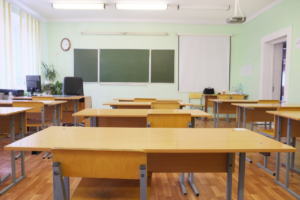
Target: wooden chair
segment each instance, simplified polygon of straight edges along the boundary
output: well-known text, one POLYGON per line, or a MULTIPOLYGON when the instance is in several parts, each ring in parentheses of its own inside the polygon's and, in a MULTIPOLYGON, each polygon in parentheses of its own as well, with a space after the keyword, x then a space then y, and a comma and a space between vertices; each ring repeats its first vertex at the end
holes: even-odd
POLYGON ((34 101, 55 101, 55 98, 52 96, 33 96, 32 99, 34 101))
POLYGON ((202 105, 202 94, 200 93, 189 93, 189 103, 191 103, 191 99, 198 99, 200 100, 200 104, 193 104, 193 106, 191 106, 191 109, 195 108, 193 107, 198 107, 198 109, 203 110, 203 107, 206 105, 202 105))
POLYGON ((231 99, 231 96, 229 95, 217 95, 217 98, 220 99, 226 100, 227 99, 231 99))
POLYGON ((258 100, 258 104, 280 104, 280 101, 278 100, 258 100))
POLYGON ((62 149, 52 148, 53 160, 53 191, 54 199, 65 200, 69 199, 69 177, 82 177, 82 179, 74 193, 71 199, 74 200, 82 200, 87 199, 92 200, 117 199, 115 200, 124 199, 135 200, 140 199, 145 200, 150 199, 151 176, 150 172, 147 176, 147 154, 141 150, 131 151, 121 150, 117 150, 69 149, 62 149))
POLYGON ((231 96, 231 99, 234 100, 243 100, 244 98, 244 96, 242 95, 235 95, 231 96))
POLYGON ((152 114, 152 113, 147 115, 147 127, 156 128, 190 128, 191 126, 191 114, 184 113, 182 114, 174 114, 152 114))
MULTIPOLYGON (((147 117, 147 127, 150 128, 191 128, 191 114, 148 114, 147 117)), ((194 173, 188 173, 188 179, 196 195, 199 194, 194 184, 194 173)), ((184 184, 184 173, 181 173, 181 175, 179 175, 179 179, 182 191, 185 196, 186 194, 186 190, 184 184)))
POLYGON ((134 98, 134 102, 156 102, 156 99, 154 98, 134 98))
POLYGON ((151 104, 151 108, 154 109, 180 109, 180 103, 178 102, 173 101, 169 102, 162 101, 160 102, 152 102, 151 104))

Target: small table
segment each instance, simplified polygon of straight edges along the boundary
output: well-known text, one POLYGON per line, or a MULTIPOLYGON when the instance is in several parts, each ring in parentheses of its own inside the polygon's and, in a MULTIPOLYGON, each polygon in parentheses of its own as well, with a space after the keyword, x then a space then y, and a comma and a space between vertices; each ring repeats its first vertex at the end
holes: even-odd
MULTIPOLYGON (((300 123, 300 112, 298 111, 268 111, 266 112, 275 118, 274 127, 275 139, 276 137, 279 142, 282 136, 287 138, 287 145, 290 145, 295 146, 296 142, 296 137, 300 137, 300 131, 299 133, 300 123), (291 140, 292 138, 292 142, 291 144, 291 140)), ((275 182, 291 194, 298 199, 300 199, 300 195, 297 194, 289 188, 289 172, 288 168, 300 174, 300 170, 296 169, 294 166, 295 153, 293 151, 292 156, 288 152, 286 155, 286 163, 284 164, 286 167, 285 180, 285 184, 284 184, 279 181, 280 163, 280 153, 276 153, 276 173, 275 182), (291 164, 290 162, 291 159, 291 164)), ((291 106, 294 104, 290 104, 291 106)))
MULTIPOLYGON (((102 105, 108 105, 112 107, 114 109, 151 109, 151 102, 124 102, 110 101, 112 102, 107 102, 102 105)), ((191 106, 194 105, 190 103, 180 102, 180 107, 182 110, 182 108, 187 106, 191 106)))
MULTIPOLYGON (((2 123, 0 123, 0 127, 6 129, 5 126, 6 126, 10 127, 11 139, 11 143, 15 142, 15 126, 19 125, 20 129, 20 133, 19 133, 21 140, 24 136, 24 131, 26 131, 26 111, 34 109, 33 108, 11 107, 0 107, 0 119, 2 123), (5 122, 10 120, 10 123, 5 122), (6 120, 5 118, 10 118, 6 120), (15 116, 18 115, 20 116, 15 116)), ((11 170, 12 168, 11 174, 6 174, 2 180, 0 176, 0 184, 4 181, 11 175, 12 179, 12 183, 5 188, 1 191, 0 192, 0 196, 1 196, 10 189, 26 177, 25 172, 24 157, 24 153, 25 152, 21 151, 21 177, 17 179, 16 179, 15 158, 15 151, 11 151, 11 170)))
POLYGON ((192 118, 192 128, 195 124, 195 118, 207 117, 211 117, 211 115, 200 110, 176 109, 86 109, 73 114, 73 116, 81 117, 90 118, 90 126, 93 127, 147 127, 147 115, 152 113, 153 114, 170 114, 183 113, 187 113, 191 114, 192 118))
POLYGON ((201 128, 197 129, 179 128, 155 128, 151 129, 143 128, 100 128, 88 127, 84 128, 78 127, 51 127, 4 147, 4 150, 11 151, 50 151, 54 147, 80 149, 111 149, 134 150, 138 149, 143 150, 147 153, 147 171, 150 173, 189 172, 208 173, 227 173, 227 186, 226 199, 230 200, 232 192, 232 174, 235 168, 235 153, 240 152, 239 161, 239 166, 238 189, 237 200, 244 200, 245 161, 245 154, 249 152, 259 152, 263 151, 276 152, 296 152, 295 148, 289 146, 261 135, 245 129, 235 129, 229 128, 223 129, 201 128), (66 142, 67 139, 73 142, 66 142))
MULTIPOLYGON (((231 104, 234 103, 256 103, 259 101, 255 100, 237 100, 219 99, 212 99, 209 101, 213 102, 214 124, 214 128, 219 127, 219 114, 236 114, 236 107, 231 104)), ((228 120, 229 122, 229 119, 228 120)))
MULTIPOLYGON (((113 99, 114 101, 125 102, 134 102, 134 98, 117 98, 113 99)), ((175 101, 182 102, 182 100, 178 99, 155 99, 158 101, 175 101)))

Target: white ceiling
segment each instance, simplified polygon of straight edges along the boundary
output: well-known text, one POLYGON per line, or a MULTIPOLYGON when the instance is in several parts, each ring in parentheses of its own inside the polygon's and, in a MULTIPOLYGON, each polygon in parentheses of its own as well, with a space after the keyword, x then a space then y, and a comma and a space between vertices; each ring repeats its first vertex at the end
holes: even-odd
MULTIPOLYGON (((130 22, 148 22, 179 23, 210 24, 226 24, 226 19, 234 14, 234 4, 235 0, 101 0, 97 1, 93 0, 17 0, 8 0, 8 1, 42 21, 85 21, 130 22), (115 3, 165 3, 169 5, 169 9, 165 11, 121 11, 115 9, 115 3), (52 8, 52 3, 106 3, 106 9, 102 11, 100 10, 57 10, 52 8), (214 11, 210 10, 204 11, 199 11, 177 10, 176 8, 178 4, 221 4, 230 5, 230 11, 214 11)), ((242 11, 246 14, 248 21, 254 18, 266 10, 284 0, 240 0, 240 4, 242 11)))

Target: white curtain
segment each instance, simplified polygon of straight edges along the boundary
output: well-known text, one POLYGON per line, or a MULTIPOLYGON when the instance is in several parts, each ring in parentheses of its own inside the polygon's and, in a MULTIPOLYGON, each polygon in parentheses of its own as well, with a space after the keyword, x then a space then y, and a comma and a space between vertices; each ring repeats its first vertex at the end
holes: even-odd
POLYGON ((12 13, 12 7, 9 3, 4 0, 0 0, 0 88, 15 89, 26 89, 26 75, 40 75, 41 49, 41 23, 37 20, 33 18, 21 11, 20 12, 20 17, 16 17, 16 12, 12 13), (14 29, 11 28, 13 24, 14 29))
POLYGON ((179 91, 186 92, 201 92, 207 87, 211 87, 215 89, 215 91, 229 90, 230 62, 230 36, 179 36, 179 91))
POLYGON ((14 68, 13 55, 12 38, 11 17, 11 5, 5 1, 4 0, 0 0, 0 88, 13 88, 13 76, 14 68))
POLYGON ((40 75, 41 71, 40 68, 41 64, 41 23, 37 20, 31 17, 25 13, 21 11, 20 10, 21 28, 21 46, 22 72, 24 80, 24 84, 25 82, 26 75, 40 75))

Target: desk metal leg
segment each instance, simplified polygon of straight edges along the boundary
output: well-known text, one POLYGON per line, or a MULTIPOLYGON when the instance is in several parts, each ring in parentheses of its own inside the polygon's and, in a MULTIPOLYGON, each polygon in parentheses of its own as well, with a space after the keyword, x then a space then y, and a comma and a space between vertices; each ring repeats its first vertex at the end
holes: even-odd
POLYGON ((188 195, 187 194, 184 184, 184 174, 183 172, 180 176, 179 174, 179 179, 182 191, 184 195, 188 195))
POLYGON ((225 121, 230 122, 231 122, 229 118, 229 114, 227 114, 226 117, 225 121))
POLYGON ((216 102, 212 102, 214 103, 214 128, 216 128, 216 102))
POLYGON ((245 164, 246 154, 244 153, 240 153, 239 158, 239 169, 238 186, 238 198, 236 199, 241 200, 245 199, 244 198, 244 190, 245 174, 245 164))
MULTIPOLYGON (((78 111, 79 100, 74 100, 74 113, 77 113, 78 111)), ((78 126, 78 117, 74 117, 74 126, 78 126)))
MULTIPOLYGON (((54 126, 58 125, 55 123, 57 122, 56 119, 56 105, 54 105, 53 108, 53 126, 54 126)), ((51 152, 48 151, 48 153, 47 151, 43 157, 44 160, 47 156, 48 159, 52 158, 52 155, 51 152), (51 155, 49 155, 50 153, 51 155)), ((60 116, 57 117, 60 118, 60 116)))
POLYGON ((42 119, 42 129, 46 128, 45 127, 45 121, 44 108, 41 108, 41 113, 42 117, 41 115, 42 119))
MULTIPOLYGON (((294 151, 291 155, 291 159, 290 170, 294 171, 298 173, 300 173, 300 170, 295 168, 294 166, 295 162, 295 155, 294 151)), ((296 139, 294 136, 292 139, 292 143, 291 143, 294 148, 296 147, 296 139)), ((286 167, 286 163, 282 163, 282 165, 286 167)))
POLYGON ((94 119, 93 121, 93 117, 90 117, 90 127, 94 127, 93 125, 94 119))
POLYGON ((248 109, 244 108, 244 115, 243 124, 243 128, 247 129, 246 128, 246 114, 247 110, 248 109))
MULTIPOLYGON (((15 163, 15 151, 11 151, 11 170, 12 183, 5 188, 1 191, 0 192, 0 196, 1 196, 10 189, 18 183, 25 178, 25 173, 23 177, 24 169, 24 163, 21 162, 22 166, 21 165, 22 171, 22 176, 18 179, 16 181, 15 163)), ((12 144, 15 140, 15 138, 14 115, 11 115, 10 118, 10 122, 11 138, 11 142, 12 144)), ((3 179, 3 180, 7 179, 8 176, 10 176, 10 174, 7 174, 3 179)), ((22 159, 24 162, 24 153, 22 159)), ((21 119, 23 119, 23 115, 22 114, 21 119)), ((23 125, 23 124, 24 123, 20 124, 23 125)), ((23 128, 24 130, 24 127, 23 128)))
POLYGON ((238 124, 238 128, 241 128, 241 117, 242 119, 241 114, 241 107, 238 107, 239 115, 238 124))
POLYGON ((234 155, 233 153, 229 153, 228 155, 228 159, 227 174, 227 179, 226 196, 226 200, 231 200, 232 192, 232 182, 233 166, 233 161, 234 163, 233 159, 234 155))
POLYGON ((258 166, 272 175, 275 176, 275 172, 274 172, 267 168, 267 160, 268 156, 266 155, 264 155, 264 166, 260 165, 262 164, 257 163, 256 165, 258 166))
MULTIPOLYGON (((280 185, 279 179, 280 167, 280 152, 277 152, 276 155, 276 169, 275 178, 275 182, 280 185)), ((281 137, 281 117, 279 116, 277 116, 277 141, 281 142, 280 141, 281 137)))
POLYGON ((97 127, 97 122, 96 121, 97 117, 93 117, 94 122, 93 123, 94 127, 97 127))
POLYGON ((216 102, 217 106, 217 128, 219 128, 219 102, 216 102))
POLYGON ((188 177, 187 178, 193 190, 195 195, 198 196, 199 196, 199 193, 194 183, 194 173, 188 173, 188 177))
MULTIPOLYGON (((276 155, 276 175, 275 182, 292 195, 298 199, 300 199, 300 195, 297 194, 289 188, 289 181, 290 157, 290 153, 286 153, 286 167, 285 180, 285 184, 281 183, 279 180, 279 175, 280 159, 280 155, 278 152, 276 155)), ((290 145, 291 141, 292 119, 288 119, 287 130, 287 145, 290 145)), ((282 128, 281 127, 281 121, 279 115, 278 117, 278 127, 282 128)), ((277 134, 277 140, 280 141, 280 135, 277 134)), ((280 132, 280 128, 278 131, 280 132)))
POLYGON ((57 106, 57 111, 58 117, 57 122, 57 126, 58 126, 62 125, 60 123, 61 115, 60 117, 61 108, 61 104, 60 104, 58 105, 57 106))
POLYGON ((66 199, 69 200, 70 200, 70 190, 69 181, 69 177, 64 177, 64 184, 66 192, 66 199))

